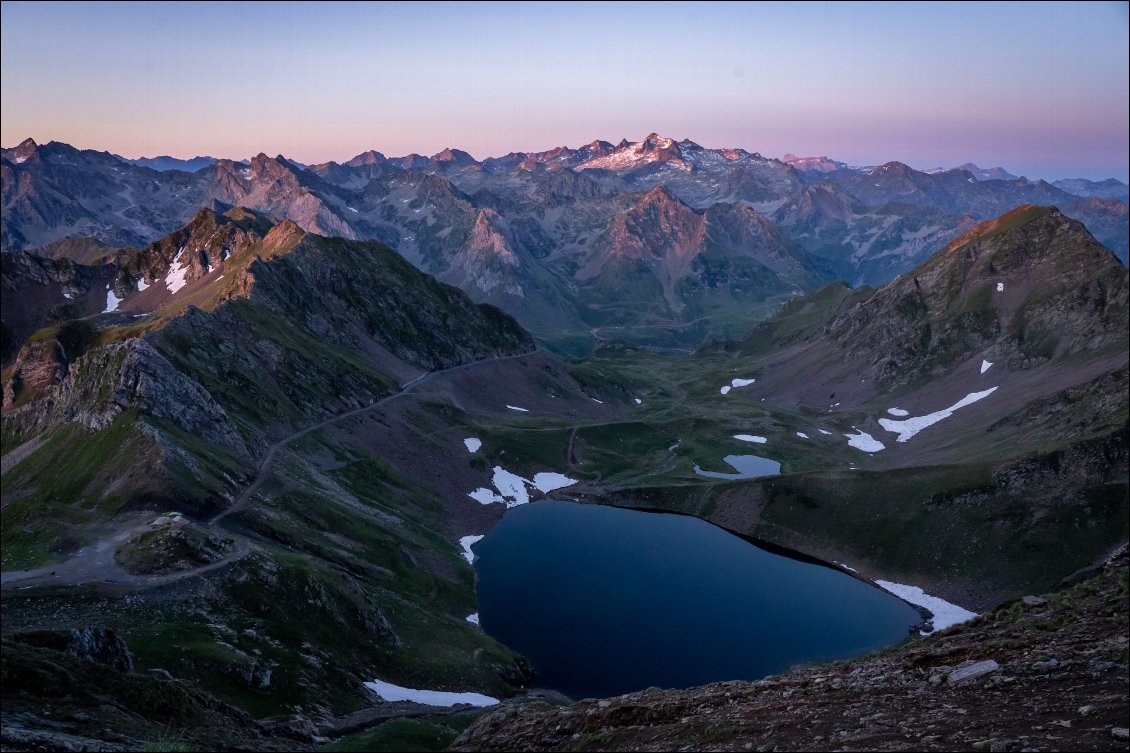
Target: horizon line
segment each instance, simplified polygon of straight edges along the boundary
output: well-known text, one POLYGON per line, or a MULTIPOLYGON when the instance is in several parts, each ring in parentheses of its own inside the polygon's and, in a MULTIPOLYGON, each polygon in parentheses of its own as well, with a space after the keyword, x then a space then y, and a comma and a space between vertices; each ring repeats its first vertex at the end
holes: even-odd
MULTIPOLYGON (((40 142, 30 135, 11 147, 0 146, 3 151, 12 151, 30 140, 39 147, 57 143, 79 150, 106 154, 128 162, 145 159, 151 160, 165 158, 187 161, 200 158, 236 162, 251 161, 261 155, 271 159, 280 158, 305 168, 329 164, 345 165, 351 160, 366 153, 375 152, 390 160, 403 159, 414 155, 431 159, 446 150, 459 151, 469 155, 477 164, 492 159, 497 159, 514 154, 537 154, 559 149, 577 149, 599 142, 608 144, 616 148, 622 141, 631 144, 641 143, 651 136, 673 140, 677 144, 689 142, 703 148, 716 151, 731 150, 742 150, 754 155, 788 164, 783 158, 790 155, 800 159, 820 158, 843 162, 828 154, 799 155, 789 151, 779 156, 768 156, 757 150, 739 146, 712 147, 701 144, 688 137, 677 139, 662 136, 654 131, 636 142, 625 138, 615 142, 600 138, 584 142, 575 148, 564 144, 544 149, 512 150, 504 154, 477 157, 469 151, 456 146, 448 146, 432 154, 412 151, 402 155, 389 155, 373 147, 367 148, 341 161, 331 159, 321 162, 304 162, 288 156, 281 152, 273 157, 263 150, 247 157, 220 157, 199 153, 184 157, 168 153, 131 157, 105 149, 85 147, 56 139, 40 142)), ((931 170, 948 171, 958 169, 961 165, 945 166, 917 167, 900 159, 888 159, 884 161, 870 164, 852 165, 845 163, 849 169, 864 169, 895 163, 902 164, 916 171, 926 173, 931 170)), ((1093 182, 1112 180, 1126 184, 1130 179, 1125 180, 1112 176, 1100 179, 1079 178, 1077 174, 1060 178, 1030 177, 1026 175, 1015 175, 1014 179, 1026 179, 1034 182, 1043 181, 1051 183, 1057 180, 1089 180, 1093 182)), ((999 164, 987 167, 968 161, 962 164, 971 164, 980 169, 1002 169, 1009 173, 1009 168, 999 164)))

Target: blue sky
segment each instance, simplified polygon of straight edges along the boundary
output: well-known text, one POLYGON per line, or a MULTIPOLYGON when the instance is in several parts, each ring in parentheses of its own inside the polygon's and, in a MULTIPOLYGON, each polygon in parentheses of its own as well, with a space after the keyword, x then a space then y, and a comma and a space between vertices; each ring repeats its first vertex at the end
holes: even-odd
POLYGON ((1128 5, 1124 3, 890 4, 813 3, 727 4, 426 4, 176 3, 82 4, 4 2, 2 8, 0 142, 9 147, 29 136, 134 156, 159 154, 243 157, 263 151, 309 162, 344 160, 371 147, 391 155, 459 147, 479 157, 628 137, 637 141, 651 131, 716 147, 743 147, 769 156, 825 154, 858 165, 897 159, 921 168, 971 161, 1035 177, 1128 178, 1128 5))

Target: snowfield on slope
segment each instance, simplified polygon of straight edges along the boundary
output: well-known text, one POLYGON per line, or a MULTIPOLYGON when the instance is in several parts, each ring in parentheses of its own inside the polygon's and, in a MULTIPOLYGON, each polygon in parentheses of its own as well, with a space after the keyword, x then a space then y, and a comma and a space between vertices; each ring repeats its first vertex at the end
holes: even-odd
POLYGON ((993 387, 987 390, 969 394, 953 405, 946 408, 927 415, 909 418, 904 420, 896 420, 885 418, 879 419, 880 425, 888 431, 899 435, 895 441, 905 443, 922 430, 952 415, 957 410, 980 400, 993 393, 999 387, 993 387))
POLYGON ((484 538, 484 535, 470 535, 461 537, 459 541, 460 545, 463 550, 463 555, 469 563, 473 564, 475 556, 472 547, 479 541, 484 538))
POLYGON ((729 385, 726 385, 720 388, 720 393, 724 395, 728 394, 733 388, 740 388, 755 383, 756 379, 752 378, 747 379, 739 378, 734 378, 729 385))
MULTIPOLYGON (((978 616, 977 614, 939 598, 927 594, 919 587, 880 580, 875 580, 876 585, 910 603, 927 609, 933 616, 933 631, 942 630, 950 626, 971 620, 978 616)), ((930 633, 923 631, 923 636, 930 633)))
POLYGON ((468 692, 453 692, 413 689, 378 680, 363 683, 366 687, 373 691, 383 700, 391 702, 398 701, 410 701, 426 705, 444 707, 450 707, 462 704, 466 704, 477 707, 485 707, 495 705, 499 703, 498 699, 481 694, 468 692))
POLYGON ((109 285, 107 285, 107 298, 106 307, 103 313, 111 313, 117 309, 122 300, 117 297, 109 285))
POLYGON ((576 483, 578 481, 556 472, 542 472, 535 474, 533 481, 508 471, 499 466, 494 466, 492 482, 497 492, 483 486, 467 495, 484 505, 504 502, 509 509, 530 502, 528 487, 536 488, 544 494, 576 483))
POLYGON ((852 427, 859 434, 843 434, 848 440, 848 444, 853 447, 870 453, 877 452, 885 449, 885 445, 870 434, 856 428, 852 427))
POLYGON ((184 246, 177 252, 170 265, 170 270, 165 279, 165 284, 170 293, 175 294, 188 283, 185 278, 188 270, 188 264, 180 264, 184 250, 184 246))

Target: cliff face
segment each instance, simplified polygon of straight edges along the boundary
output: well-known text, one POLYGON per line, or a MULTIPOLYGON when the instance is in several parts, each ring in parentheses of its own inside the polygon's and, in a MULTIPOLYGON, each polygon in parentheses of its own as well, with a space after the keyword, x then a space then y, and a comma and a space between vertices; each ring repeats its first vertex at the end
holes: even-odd
POLYGON ((451 750, 601 750, 605 751, 752 750, 1113 750, 1126 748, 1127 693, 1130 688, 1127 658, 1127 560, 1125 546, 1092 579, 1053 594, 1010 601, 970 623, 887 650, 873 658, 797 670, 755 682, 720 683, 684 690, 649 690, 604 700, 586 700, 568 707, 554 707, 542 702, 509 704, 486 715, 453 744, 451 750))

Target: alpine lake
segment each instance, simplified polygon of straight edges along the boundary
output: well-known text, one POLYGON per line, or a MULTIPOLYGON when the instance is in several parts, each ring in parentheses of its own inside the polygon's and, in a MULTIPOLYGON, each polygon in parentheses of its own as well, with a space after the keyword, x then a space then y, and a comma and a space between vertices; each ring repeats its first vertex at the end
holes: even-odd
POLYGON ((554 689, 575 698, 611 696, 653 687, 680 688, 718 681, 760 679, 797 665, 854 657, 896 643, 924 619, 915 608, 886 592, 835 567, 777 549, 772 550, 694 517, 548 499, 509 510, 501 522, 475 547, 480 624, 487 633, 525 655, 537 670, 536 686, 554 689))

